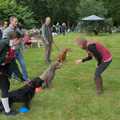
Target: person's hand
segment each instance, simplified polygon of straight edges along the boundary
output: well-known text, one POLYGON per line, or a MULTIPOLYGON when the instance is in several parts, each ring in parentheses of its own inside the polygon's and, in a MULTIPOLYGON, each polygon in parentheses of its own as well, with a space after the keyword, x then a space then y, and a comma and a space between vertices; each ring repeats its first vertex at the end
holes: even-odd
POLYGON ((82 63, 82 59, 78 59, 80 60, 76 60, 75 63, 77 64, 81 64, 82 63))
POLYGON ((21 41, 21 39, 15 39, 13 43, 15 47, 16 46, 19 45, 21 41))

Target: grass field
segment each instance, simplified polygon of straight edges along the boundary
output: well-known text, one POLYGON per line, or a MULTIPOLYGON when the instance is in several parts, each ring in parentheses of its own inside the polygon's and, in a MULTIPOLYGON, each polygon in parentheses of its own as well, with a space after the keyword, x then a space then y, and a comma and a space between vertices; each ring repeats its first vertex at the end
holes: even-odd
MULTIPOLYGON (((72 52, 69 53, 67 60, 64 64, 62 68, 56 72, 56 76, 53 82, 53 87, 42 92, 36 95, 33 100, 31 106, 31 112, 24 114, 20 114, 15 117, 7 117, 1 114, 0 115, 0 120, 56 120, 120 120, 120 63, 119 65, 120 57, 120 34, 105 35, 97 36, 90 36, 83 34, 71 33, 66 36, 59 36, 55 38, 56 44, 61 48, 68 47, 72 48, 72 52), (82 51, 79 47, 75 45, 74 40, 77 36, 79 36, 97 40, 105 44, 111 51, 113 55, 113 61, 108 70, 103 74, 104 82, 104 93, 100 96, 96 96, 95 89, 95 85, 93 79, 96 64, 96 60, 79 65, 75 65, 75 60, 82 57, 86 55, 84 51, 82 51)), ((32 48, 25 51, 24 54, 25 59, 30 79, 35 77, 39 75, 48 66, 44 62, 43 48, 32 48)), ((23 85, 23 84, 17 81, 11 81, 11 89, 17 88, 23 85)), ((53 46, 52 60, 56 60, 55 59, 58 53, 57 49, 53 46)), ((21 106, 16 105, 17 109, 21 106)))

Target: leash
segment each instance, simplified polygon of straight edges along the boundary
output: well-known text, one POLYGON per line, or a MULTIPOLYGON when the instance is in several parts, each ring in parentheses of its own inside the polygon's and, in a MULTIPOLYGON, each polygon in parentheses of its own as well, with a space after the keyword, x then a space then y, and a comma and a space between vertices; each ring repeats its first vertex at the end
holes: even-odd
POLYGON ((54 45, 58 52, 59 50, 60 52, 60 49, 56 44, 54 41, 53 39, 53 41, 54 45))

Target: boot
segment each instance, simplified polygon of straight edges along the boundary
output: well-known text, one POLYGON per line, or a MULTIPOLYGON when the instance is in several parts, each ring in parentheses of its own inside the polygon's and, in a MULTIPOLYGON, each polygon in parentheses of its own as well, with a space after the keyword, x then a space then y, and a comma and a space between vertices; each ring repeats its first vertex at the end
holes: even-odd
POLYGON ((7 116, 14 116, 18 114, 18 112, 13 110, 9 110, 11 111, 6 113, 7 112, 3 113, 7 116))
POLYGON ((102 77, 100 77, 101 81, 100 80, 101 88, 102 93, 103 91, 103 81, 102 77))
POLYGON ((9 101, 8 97, 4 98, 1 98, 1 99, 4 109, 5 112, 3 113, 8 116, 13 116, 17 114, 17 112, 10 109, 9 102, 9 101))
POLYGON ((102 93, 103 89, 103 82, 101 77, 99 77, 95 79, 96 85, 96 91, 97 95, 100 95, 102 93))

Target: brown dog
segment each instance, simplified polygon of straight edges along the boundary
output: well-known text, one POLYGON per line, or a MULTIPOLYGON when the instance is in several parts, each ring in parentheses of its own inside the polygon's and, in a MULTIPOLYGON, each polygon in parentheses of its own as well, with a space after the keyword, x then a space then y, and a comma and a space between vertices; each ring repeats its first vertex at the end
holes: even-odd
POLYGON ((62 50, 58 56, 57 59, 58 62, 63 63, 66 59, 67 53, 72 50, 70 48, 66 48, 62 50))
POLYGON ((54 80, 55 73, 57 69, 60 69, 62 64, 59 62, 57 61, 53 63, 39 76, 40 79, 45 81, 45 86, 49 88, 51 85, 53 78, 54 80))

